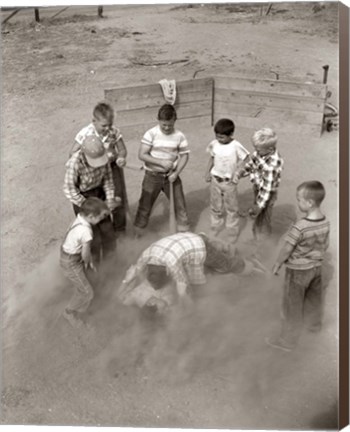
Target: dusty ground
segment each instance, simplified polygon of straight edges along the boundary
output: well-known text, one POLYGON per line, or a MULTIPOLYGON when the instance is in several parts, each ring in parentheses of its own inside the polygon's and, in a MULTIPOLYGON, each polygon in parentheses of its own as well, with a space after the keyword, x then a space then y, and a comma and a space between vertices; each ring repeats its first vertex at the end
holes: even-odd
MULTIPOLYGON (((280 194, 274 215, 275 241, 285 232, 296 213, 294 194, 296 185, 305 179, 316 178, 324 182, 328 192, 324 209, 332 224, 332 239, 325 267, 328 284, 324 330, 317 336, 304 335, 297 350, 289 354, 276 352, 264 345, 264 337, 278 331, 282 276, 261 278, 210 277, 190 315, 172 315, 167 323, 151 323, 134 311, 122 308, 116 300, 115 291, 127 267, 148 244, 167 230, 167 211, 158 205, 150 227, 150 232, 141 243, 127 238, 120 246, 116 262, 106 273, 106 285, 97 293, 88 318, 93 327, 90 333, 75 333, 60 315, 71 293, 58 268, 59 241, 72 218, 72 211, 62 192, 64 163, 76 132, 89 122, 94 104, 103 98, 104 88, 154 83, 161 79, 189 79, 199 70, 198 76, 227 75, 275 79, 271 70, 279 71, 281 80, 322 82, 323 64, 330 64, 329 83, 333 103, 337 104, 338 50, 337 3, 327 3, 319 10, 309 3, 275 3, 269 16, 259 17, 259 7, 243 5, 105 7, 105 19, 96 19, 96 8, 71 8, 50 20, 59 8, 42 11, 43 24, 34 27, 32 11, 18 13, 2 31, 2 133, 1 140, 2 224, 2 424, 84 425, 256 429, 328 429, 337 427, 338 351, 337 304, 337 173, 338 137, 336 132, 317 137, 299 134, 297 125, 293 136, 279 130, 279 148, 286 162, 280 194), (136 58, 158 59, 191 57, 191 63, 158 67, 136 66, 131 61, 136 58)), ((192 156, 183 176, 187 201, 194 231, 208 228, 208 189, 202 178, 206 159, 204 148, 212 136, 211 128, 193 125, 183 129, 191 142, 192 156)), ((134 212, 143 176, 127 173, 129 199, 134 212)), ((123 129, 131 163, 135 161, 140 137, 123 129)), ((242 221, 241 249, 249 254, 250 221, 242 221)), ((251 199, 250 184, 243 180, 240 186, 242 207, 247 207, 251 199)), ((237 138, 250 149, 251 131, 237 126, 237 138)), ((273 263, 275 250, 266 249, 266 265, 273 263)))

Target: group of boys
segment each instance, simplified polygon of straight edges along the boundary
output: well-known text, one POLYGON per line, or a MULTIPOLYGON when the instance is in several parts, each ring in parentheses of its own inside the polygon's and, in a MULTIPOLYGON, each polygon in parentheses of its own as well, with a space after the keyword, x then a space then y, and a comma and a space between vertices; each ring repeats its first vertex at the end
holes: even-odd
MULTIPOLYGON (((252 138, 254 151, 251 155, 234 137, 235 125, 231 119, 219 119, 214 126, 215 139, 208 144, 209 160, 204 179, 210 183, 210 203, 211 235, 191 233, 180 174, 188 162, 190 150, 185 135, 175 127, 177 116, 173 105, 165 104, 158 110, 158 124, 143 135, 138 157, 144 164, 144 178, 134 225, 136 236, 141 236, 147 227, 153 206, 162 190, 169 199, 172 182, 178 233, 159 240, 144 251, 135 265, 130 267, 122 283, 119 297, 124 304, 135 304, 141 307, 151 307, 163 312, 172 302, 168 294, 169 280, 175 282, 179 302, 189 300, 188 287, 192 284, 205 284, 204 269, 222 273, 250 274, 263 268, 257 259, 243 259, 235 247, 239 234, 239 220, 242 215, 238 205, 237 187, 240 177, 249 176, 253 185, 254 203, 248 212, 253 219, 253 233, 258 244, 271 233, 271 216, 281 178, 283 160, 277 150, 277 136, 271 128, 265 128, 255 132, 252 138), (215 239, 226 224, 228 245, 215 239), (134 281, 144 276, 144 282, 135 287, 134 281)), ((126 164, 127 151, 120 130, 114 126, 114 109, 104 101, 94 107, 92 123, 78 133, 67 164, 63 191, 73 206, 76 218, 66 234, 61 249, 61 266, 74 287, 74 294, 63 315, 71 324, 81 325, 80 315, 86 311, 93 297, 90 272, 95 271, 101 259, 108 258, 115 249, 117 238, 126 228, 125 206, 126 196, 123 168, 126 164)), ((281 334, 276 338, 266 340, 270 346, 288 351, 295 347, 301 333, 304 312, 309 311, 310 330, 316 331, 321 328, 324 291, 321 275, 321 266, 329 240, 329 223, 319 208, 326 194, 323 186, 318 180, 301 183, 297 190, 297 206, 307 216, 292 225, 285 239, 285 243, 272 270, 276 275, 283 263, 287 266, 282 306, 283 316, 281 334)))

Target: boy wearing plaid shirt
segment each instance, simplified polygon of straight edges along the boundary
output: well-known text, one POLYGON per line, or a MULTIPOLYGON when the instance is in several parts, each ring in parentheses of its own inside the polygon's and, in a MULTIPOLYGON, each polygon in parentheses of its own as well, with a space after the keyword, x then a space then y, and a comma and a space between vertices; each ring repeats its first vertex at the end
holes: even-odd
MULTIPOLYGON (((72 204, 76 216, 79 212, 82 204, 88 197, 96 197, 102 199, 106 203, 111 212, 118 206, 120 201, 115 196, 112 172, 105 149, 100 139, 94 135, 85 136, 85 138, 80 149, 73 154, 66 164, 66 170, 63 189, 65 195, 72 204)), ((100 255, 102 251, 104 257, 113 252, 116 245, 116 240, 111 218, 112 217, 108 216, 97 224, 93 226, 93 238, 91 250, 97 264, 100 260, 100 255)))
POLYGON ((253 205, 249 210, 249 215, 254 218, 253 229, 254 238, 260 240, 262 235, 268 235, 272 232, 271 224, 272 210, 277 198, 277 192, 280 182, 282 169, 284 163, 276 148, 277 142, 277 135, 271 128, 264 128, 256 131, 252 137, 252 142, 255 150, 250 157, 248 161, 239 172, 238 177, 243 177, 249 175, 251 181, 253 185, 253 189, 255 200, 253 205))

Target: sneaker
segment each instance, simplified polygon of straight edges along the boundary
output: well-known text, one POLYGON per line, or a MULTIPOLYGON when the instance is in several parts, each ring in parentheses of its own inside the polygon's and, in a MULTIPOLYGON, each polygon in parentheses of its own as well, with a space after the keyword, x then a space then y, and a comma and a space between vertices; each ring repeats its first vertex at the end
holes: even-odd
POLYGON ((78 317, 76 312, 74 311, 70 311, 66 309, 65 310, 63 313, 63 317, 70 323, 72 327, 79 328, 81 328, 84 324, 82 320, 78 317))
POLYGON ((266 338, 265 341, 268 345, 274 348, 282 350, 286 352, 288 352, 292 351, 293 347, 286 345, 280 338, 274 339, 270 338, 266 338))

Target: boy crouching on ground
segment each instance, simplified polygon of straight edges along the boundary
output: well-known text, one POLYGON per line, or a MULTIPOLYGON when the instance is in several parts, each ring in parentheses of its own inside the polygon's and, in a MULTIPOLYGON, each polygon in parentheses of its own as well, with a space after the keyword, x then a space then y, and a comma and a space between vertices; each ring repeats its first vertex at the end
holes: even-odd
POLYGON ((89 306, 94 294, 92 286, 88 279, 87 272, 90 269, 96 271, 92 258, 91 249, 91 243, 93 236, 92 226, 97 224, 107 216, 110 212, 105 202, 95 197, 88 197, 82 204, 79 213, 67 232, 61 248, 60 265, 65 275, 72 283, 74 290, 74 294, 62 315, 74 326, 78 327, 83 323, 78 315, 86 311, 89 306))

